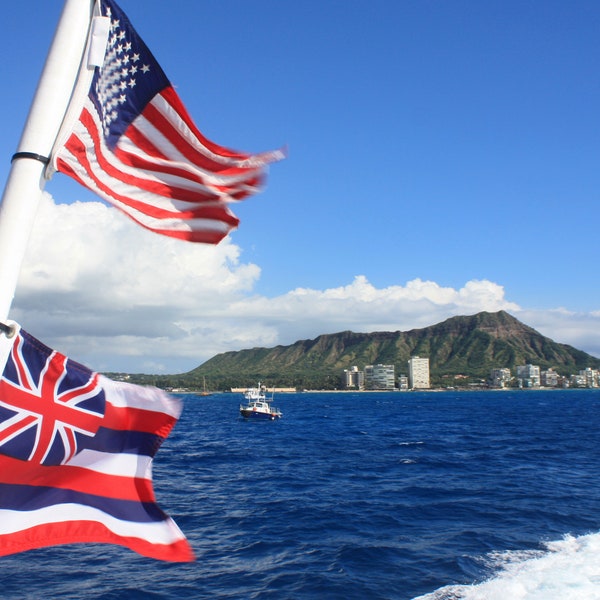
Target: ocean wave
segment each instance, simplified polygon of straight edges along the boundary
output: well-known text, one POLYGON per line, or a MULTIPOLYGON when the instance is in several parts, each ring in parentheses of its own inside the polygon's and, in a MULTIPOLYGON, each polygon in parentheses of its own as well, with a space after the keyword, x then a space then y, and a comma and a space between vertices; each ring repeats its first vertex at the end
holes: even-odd
POLYGON ((600 599, 600 532, 577 537, 569 535, 560 540, 544 543, 544 550, 536 551, 523 551, 493 552, 485 558, 488 565, 498 570, 495 576, 481 583, 470 585, 455 585, 445 586, 429 594, 419 596, 413 600, 594 600, 600 599))

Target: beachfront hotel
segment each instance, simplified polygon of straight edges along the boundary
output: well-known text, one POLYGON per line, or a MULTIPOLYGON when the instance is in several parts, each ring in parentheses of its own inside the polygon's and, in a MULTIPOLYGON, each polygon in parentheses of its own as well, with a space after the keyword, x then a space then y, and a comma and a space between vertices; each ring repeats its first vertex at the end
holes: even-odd
POLYGON ((409 385, 411 389, 430 389, 430 383, 429 358, 421 358, 418 356, 414 356, 408 361, 409 371, 409 385))
POLYGON ((377 390, 391 390, 395 389, 395 369, 394 365, 375 364, 377 365, 369 365, 365 366, 365 385, 366 389, 377 390))

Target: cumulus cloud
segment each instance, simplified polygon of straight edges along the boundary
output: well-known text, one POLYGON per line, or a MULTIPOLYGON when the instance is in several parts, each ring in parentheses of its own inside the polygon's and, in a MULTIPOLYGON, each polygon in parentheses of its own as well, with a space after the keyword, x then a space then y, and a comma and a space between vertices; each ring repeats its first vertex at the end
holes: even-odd
POLYGON ((404 286, 395 285, 380 289, 375 288, 364 275, 359 275, 349 285, 322 291, 318 290, 299 288, 272 299, 257 297, 234 305, 233 311, 249 320, 260 320, 275 331, 284 332, 286 339, 282 343, 313 337, 321 333, 330 333, 349 329, 363 332, 389 330, 405 330, 428 326, 454 315, 475 313, 480 311, 517 310, 519 306, 505 300, 503 287, 489 281, 471 281, 459 290, 440 286, 434 282, 417 279, 409 282, 404 286))
POLYGON ((596 357, 600 357, 600 311, 582 312, 571 311, 564 308, 558 308, 547 310, 522 310, 513 315, 543 334, 561 343, 567 344, 584 351, 596 357))
POLYGON ((160 357, 176 362, 177 357, 196 355, 200 360, 215 349, 215 342, 210 339, 219 332, 212 320, 222 314, 223 308, 252 290, 260 274, 259 266, 240 262, 240 248, 226 240, 217 246, 190 244, 149 233, 121 215, 118 211, 99 202, 56 204, 48 194, 44 194, 21 271, 11 317, 23 323, 26 329, 50 345, 88 362, 98 369, 118 369, 120 363, 144 366, 146 357, 153 366, 160 366, 160 357), (206 339, 210 347, 205 351, 201 339, 206 339))
POLYGON ((298 288, 273 298, 256 295, 255 288, 261 273, 259 266, 241 261, 241 249, 228 238, 216 247, 182 242, 146 232, 116 211, 99 202, 57 204, 45 193, 23 265, 11 316, 44 342, 97 370, 157 373, 188 371, 221 351, 283 344, 349 329, 362 332, 405 330, 429 326, 455 315, 504 309, 558 342, 569 343, 600 357, 600 340, 593 332, 600 331, 600 313, 577 314, 561 309, 546 311, 526 310, 506 298, 503 286, 488 280, 471 280, 458 289, 419 279, 379 289, 372 285, 365 275, 357 275, 349 285, 323 290, 298 288))

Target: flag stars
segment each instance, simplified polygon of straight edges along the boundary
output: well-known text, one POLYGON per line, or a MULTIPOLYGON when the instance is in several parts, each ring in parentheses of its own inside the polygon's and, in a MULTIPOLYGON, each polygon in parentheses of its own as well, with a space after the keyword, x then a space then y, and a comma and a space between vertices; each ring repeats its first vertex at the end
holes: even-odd
POLYGON ((120 119, 120 107, 128 102, 128 97, 133 94, 133 90, 139 82, 138 76, 148 74, 151 70, 151 66, 142 62, 144 56, 134 46, 134 42, 130 38, 126 31, 122 30, 120 21, 115 19, 111 21, 111 33, 104 64, 97 83, 96 92, 102 104, 106 109, 103 113, 102 120, 102 126, 105 135, 109 135, 114 122, 120 119))

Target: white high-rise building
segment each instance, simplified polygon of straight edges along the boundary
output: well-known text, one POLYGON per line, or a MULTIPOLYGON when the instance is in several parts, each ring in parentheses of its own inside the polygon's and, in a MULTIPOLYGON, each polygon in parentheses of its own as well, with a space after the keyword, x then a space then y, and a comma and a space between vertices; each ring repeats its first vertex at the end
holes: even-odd
POLYGON ((528 364, 526 365, 519 365, 516 367, 517 377, 520 381, 523 387, 539 387, 541 382, 540 373, 540 367, 536 365, 528 364))
POLYGON ((584 370, 579 370, 579 375, 585 378, 585 387, 591 388, 598 387, 598 377, 599 371, 595 370, 588 367, 584 370))
POLYGON ((547 370, 541 371, 540 376, 540 384, 545 387, 558 387, 560 379, 559 374, 551 368, 547 370))
POLYGON ((490 377, 490 385, 495 388, 505 388, 509 383, 511 379, 511 374, 510 369, 506 368, 497 368, 491 370, 490 377))
POLYGON ((422 358, 415 356, 408 361, 409 373, 409 384, 411 389, 429 389, 430 385, 429 358, 422 358))

